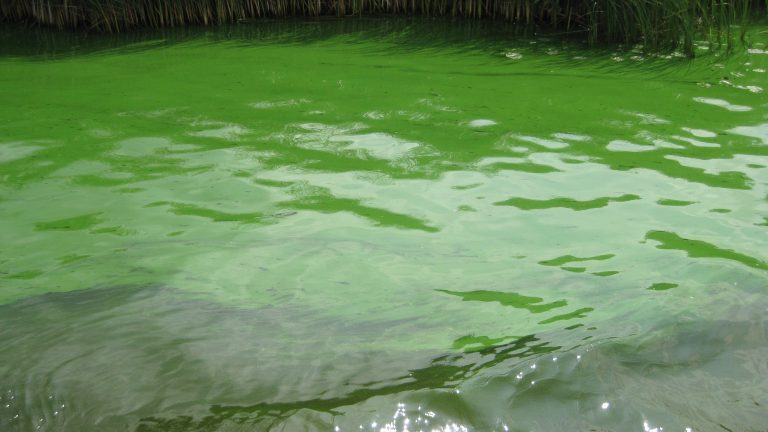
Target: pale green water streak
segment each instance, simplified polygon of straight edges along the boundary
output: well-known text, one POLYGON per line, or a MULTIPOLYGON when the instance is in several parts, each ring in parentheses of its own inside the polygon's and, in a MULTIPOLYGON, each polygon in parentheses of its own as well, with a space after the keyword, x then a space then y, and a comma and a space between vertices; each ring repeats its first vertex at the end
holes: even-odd
POLYGON ((108 37, 5 31, 0 54, 0 429, 66 431, 437 430, 584 430, 745 431, 765 428, 768 403, 768 97, 768 56, 756 30, 751 48, 721 59, 708 54, 696 61, 650 56, 638 51, 593 51, 540 38, 510 38, 493 29, 444 23, 352 20, 344 22, 261 24, 225 30, 108 37))

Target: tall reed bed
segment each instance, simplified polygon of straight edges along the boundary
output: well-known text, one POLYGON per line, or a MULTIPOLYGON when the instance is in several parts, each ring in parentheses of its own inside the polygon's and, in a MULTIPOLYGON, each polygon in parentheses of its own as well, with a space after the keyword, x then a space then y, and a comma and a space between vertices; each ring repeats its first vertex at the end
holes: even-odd
POLYGON ((0 20, 26 22, 62 28, 81 28, 109 32, 117 32, 130 27, 169 27, 192 24, 218 24, 241 21, 257 17, 378 15, 401 14, 497 19, 582 34, 591 42, 641 42, 650 50, 661 50, 682 46, 687 53, 693 53, 694 38, 702 36, 716 44, 729 43, 733 39, 732 28, 753 14, 765 14, 768 0, 442 0, 0 0, 0 20))

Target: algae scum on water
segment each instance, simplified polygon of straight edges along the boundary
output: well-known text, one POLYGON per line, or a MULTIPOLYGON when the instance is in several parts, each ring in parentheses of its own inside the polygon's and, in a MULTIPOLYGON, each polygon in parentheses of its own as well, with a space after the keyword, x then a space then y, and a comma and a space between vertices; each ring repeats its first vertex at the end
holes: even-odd
POLYGON ((465 431, 764 431, 768 416, 768 101, 768 39, 760 27, 748 30, 750 44, 724 56, 703 51, 694 61, 675 53, 653 55, 636 46, 604 51, 541 36, 511 38, 501 27, 429 20, 349 20, 266 22, 230 27, 102 35, 3 29, 0 55, 0 430, 17 431, 465 431))

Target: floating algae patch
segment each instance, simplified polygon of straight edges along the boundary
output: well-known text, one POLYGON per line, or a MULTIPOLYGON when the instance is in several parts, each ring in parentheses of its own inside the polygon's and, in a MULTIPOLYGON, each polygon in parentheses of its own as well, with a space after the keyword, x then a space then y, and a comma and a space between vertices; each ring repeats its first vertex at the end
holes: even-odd
POLYGON ((542 298, 525 296, 515 293, 510 293, 490 291, 455 292, 444 290, 436 290, 444 293, 460 297, 464 301, 487 302, 496 302, 504 306, 510 306, 516 308, 526 309, 532 313, 541 313, 567 305, 567 301, 561 300, 548 303, 538 304, 544 301, 542 298))
POLYGON ((560 197, 547 200, 538 200, 525 198, 515 197, 495 203, 495 205, 504 206, 512 206, 517 207, 523 210, 536 210, 556 208, 563 208, 578 211, 600 208, 604 207, 613 202, 626 202, 640 199, 639 196, 632 194, 627 194, 617 197, 604 197, 582 201, 565 197, 560 197))
POLYGON ((677 200, 671 199, 659 199, 661 200, 657 200, 657 204, 665 206, 673 206, 682 207, 691 205, 697 203, 694 201, 677 200))
POLYGON ((663 291, 675 288, 679 286, 678 284, 665 282, 660 282, 652 284, 650 287, 646 288, 649 290, 659 291, 663 291))
MULTIPOLYGON (((765 336, 768 167, 765 95, 752 90, 767 85, 768 56, 734 48, 730 56, 701 55, 696 61, 623 51, 607 52, 536 35, 514 39, 502 28, 427 20, 350 20, 250 23, 221 29, 185 29, 103 36, 4 28, 0 49, 0 133, 0 402, 0 430, 226 431, 231 430, 471 430, 634 430, 660 428, 667 430, 750 430, 763 428, 765 336)), ((752 43, 766 43, 764 34, 750 30, 752 43)))
POLYGON ((647 233, 646 239, 654 240, 658 242, 657 249, 678 250, 686 252, 690 257, 697 258, 717 258, 734 261, 759 270, 768 270, 768 263, 758 258, 740 253, 729 249, 725 249, 704 241, 685 238, 680 236, 675 233, 662 231, 652 231, 647 233))
POLYGON ((548 260, 540 261, 539 264, 547 266, 561 266, 565 264, 577 262, 596 261, 603 261, 608 260, 616 256, 613 254, 605 254, 589 257, 578 257, 571 255, 567 255, 548 260))
POLYGON ((91 228, 104 221, 100 216, 101 213, 92 213, 83 215, 51 221, 42 222, 36 223, 36 229, 40 231, 56 231, 81 230, 91 228))

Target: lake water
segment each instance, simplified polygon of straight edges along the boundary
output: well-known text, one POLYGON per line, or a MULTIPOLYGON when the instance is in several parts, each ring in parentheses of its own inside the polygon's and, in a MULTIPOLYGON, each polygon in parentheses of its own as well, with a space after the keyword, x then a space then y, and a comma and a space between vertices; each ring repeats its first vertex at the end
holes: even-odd
POLYGON ((703 53, 697 60, 645 54, 640 48, 594 49, 533 34, 513 36, 500 26, 423 21, 352 20, 311 22, 255 23, 229 28, 101 36, 4 29, 0 47, 0 429, 11 431, 631 431, 758 431, 768 424, 768 141, 768 35, 750 31, 751 45, 724 56, 703 53))

